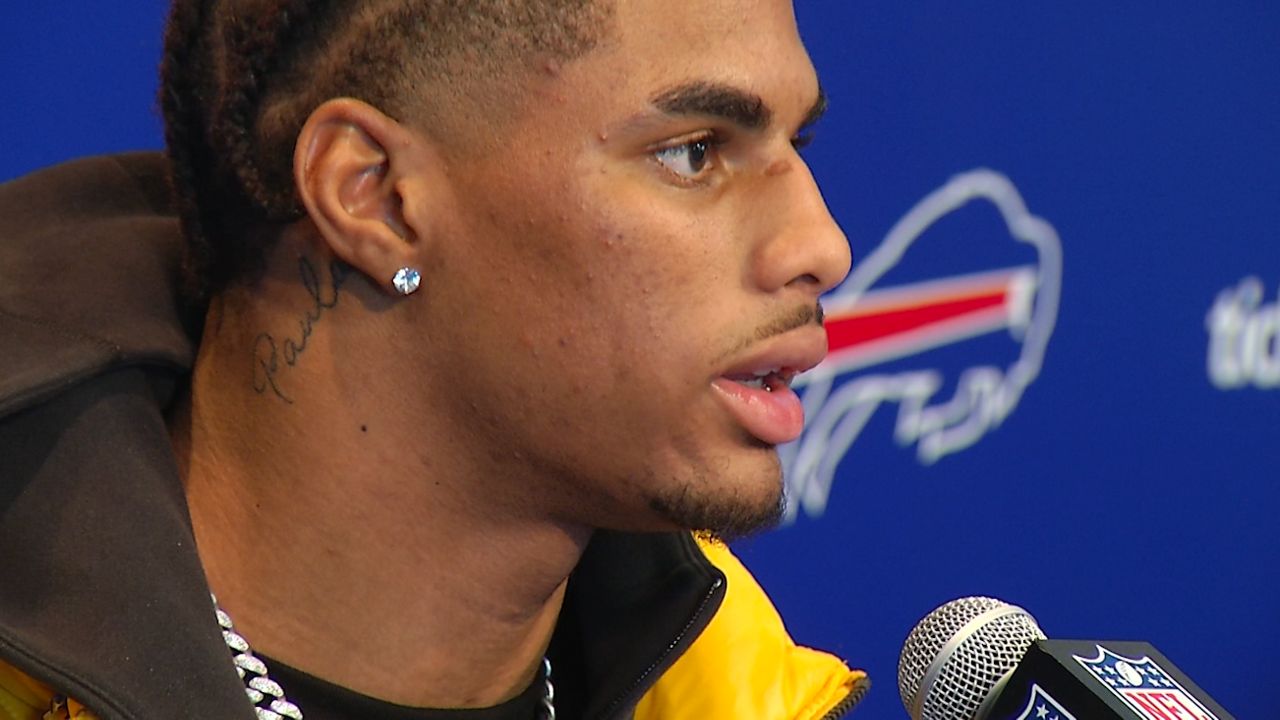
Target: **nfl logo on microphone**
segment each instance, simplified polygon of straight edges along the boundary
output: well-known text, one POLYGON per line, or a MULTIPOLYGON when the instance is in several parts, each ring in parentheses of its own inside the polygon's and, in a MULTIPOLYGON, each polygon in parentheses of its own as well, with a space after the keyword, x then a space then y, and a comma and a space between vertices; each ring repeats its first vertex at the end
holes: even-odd
POLYGON ((1031 692, 1025 707, 1015 720, 1077 720, 1074 716, 1064 708, 1038 684, 1032 683, 1031 692))
POLYGON ((1073 658, 1087 669, 1097 681, 1121 699, 1145 720, 1219 720, 1217 716, 1202 705, 1185 688, 1147 656, 1135 659, 1116 654, 1098 645, 1096 657, 1086 658, 1077 655, 1073 658))

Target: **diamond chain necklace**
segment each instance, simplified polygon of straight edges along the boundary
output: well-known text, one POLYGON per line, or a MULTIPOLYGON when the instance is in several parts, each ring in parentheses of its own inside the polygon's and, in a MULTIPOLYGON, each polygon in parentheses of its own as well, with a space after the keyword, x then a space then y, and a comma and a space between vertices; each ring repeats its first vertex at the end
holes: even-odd
MULTIPOLYGON (((283 688, 269 677, 266 665, 254 655, 247 641, 235 631, 230 616, 218 606, 216 597, 211 595, 217 620, 222 632, 225 643, 232 653, 237 673, 246 684, 246 693, 256 713, 258 720, 303 720, 302 712, 297 706, 285 698, 283 688)), ((540 704, 539 720, 555 720, 554 689, 551 678, 551 664, 549 658, 543 656, 543 665, 545 689, 540 704)))

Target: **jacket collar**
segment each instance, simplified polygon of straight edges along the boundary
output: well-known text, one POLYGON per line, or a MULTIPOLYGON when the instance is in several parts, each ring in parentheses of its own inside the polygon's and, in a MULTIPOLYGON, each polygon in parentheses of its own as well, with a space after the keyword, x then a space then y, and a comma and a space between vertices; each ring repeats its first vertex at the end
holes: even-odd
MULTIPOLYGON (((162 158, 152 153, 80 160, 0 187, 0 216, 14 219, 0 241, 0 501, 0 658, 87 704, 104 718, 253 718, 213 617, 163 414, 183 384, 194 350, 175 290, 179 229, 167 205, 162 158)), ((628 714, 643 692, 701 631, 721 601, 724 579, 686 534, 632 535, 599 531, 572 577, 552 652, 576 659, 577 667, 557 667, 565 696, 583 704, 564 715, 601 718, 628 714)))

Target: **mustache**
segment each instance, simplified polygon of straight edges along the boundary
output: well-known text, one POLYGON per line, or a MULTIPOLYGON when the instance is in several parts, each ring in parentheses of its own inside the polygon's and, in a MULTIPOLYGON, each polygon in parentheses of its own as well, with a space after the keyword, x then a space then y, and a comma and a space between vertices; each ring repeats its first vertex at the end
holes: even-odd
POLYGON ((813 324, 822 327, 825 315, 821 302, 811 305, 801 306, 789 314, 778 317, 758 327, 755 333, 755 341, 763 340, 813 324))
POLYGON ((821 302, 816 302, 811 305, 800 306, 789 312, 770 319, 758 326, 749 338, 744 340, 727 352, 722 354, 717 360, 717 363, 745 351, 754 344, 785 333, 811 325, 823 326, 825 315, 821 302))

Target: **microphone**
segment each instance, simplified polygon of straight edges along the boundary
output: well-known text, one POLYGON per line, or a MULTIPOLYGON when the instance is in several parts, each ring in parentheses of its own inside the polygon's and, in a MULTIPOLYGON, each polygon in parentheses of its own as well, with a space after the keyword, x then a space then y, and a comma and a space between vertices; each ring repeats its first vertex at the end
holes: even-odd
POLYGON ((1147 642, 1048 640, 1033 617, 1021 608, 990 597, 967 597, 947 602, 922 619, 909 634, 900 657, 898 677, 900 695, 911 720, 1235 720, 1230 715, 1147 642))

